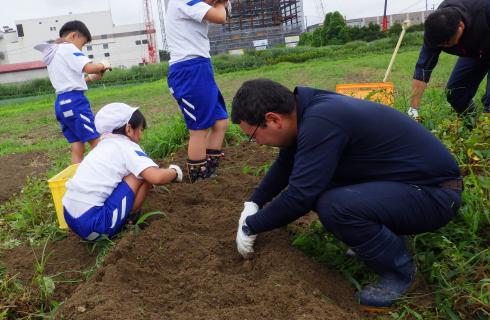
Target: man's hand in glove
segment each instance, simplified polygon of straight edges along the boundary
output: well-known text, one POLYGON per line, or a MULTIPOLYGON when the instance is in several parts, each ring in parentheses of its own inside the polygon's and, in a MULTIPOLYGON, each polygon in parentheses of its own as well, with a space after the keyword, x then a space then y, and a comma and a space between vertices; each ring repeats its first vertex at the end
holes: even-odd
POLYGON ((418 111, 418 109, 411 107, 410 107, 407 112, 408 115, 413 119, 418 122, 420 121, 420 117, 418 111))
POLYGON ((257 235, 250 235, 250 230, 247 225, 245 221, 247 217, 256 213, 259 209, 257 204, 253 202, 244 202, 244 209, 241 214, 236 238, 237 248, 238 252, 246 259, 252 258, 254 251, 253 246, 257 235))

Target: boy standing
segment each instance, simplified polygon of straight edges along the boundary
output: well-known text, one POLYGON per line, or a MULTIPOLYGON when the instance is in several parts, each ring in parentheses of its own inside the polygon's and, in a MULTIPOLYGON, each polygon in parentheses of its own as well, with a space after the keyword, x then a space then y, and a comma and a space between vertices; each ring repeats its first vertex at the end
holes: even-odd
POLYGON ((47 66, 49 77, 57 95, 55 106, 56 117, 61 126, 64 136, 71 145, 71 164, 80 163, 83 158, 86 141, 93 148, 97 144, 99 136, 94 124, 94 117, 89 102, 84 93, 88 88, 86 83, 101 78, 103 72, 111 68, 109 62, 94 63, 81 51, 83 46, 91 40, 91 34, 83 22, 74 20, 64 24, 59 33, 60 38, 53 44, 46 43, 35 46, 35 49, 43 53, 43 61, 47 66), (88 76, 84 77, 85 72, 88 76))
POLYGON ((198 0, 171 0, 168 5, 165 22, 166 34, 170 52, 168 83, 169 89, 180 106, 186 125, 189 130, 189 139, 187 168, 191 183, 212 176, 216 172, 220 159, 223 155, 221 148, 228 125, 228 115, 223 97, 215 82, 209 53, 210 47, 208 36, 208 23, 224 24, 226 22, 228 1, 198 0))

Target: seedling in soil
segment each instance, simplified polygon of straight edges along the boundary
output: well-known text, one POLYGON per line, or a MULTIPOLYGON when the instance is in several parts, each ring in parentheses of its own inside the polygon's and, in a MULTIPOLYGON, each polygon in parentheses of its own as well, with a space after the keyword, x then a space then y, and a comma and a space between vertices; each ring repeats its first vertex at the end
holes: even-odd
POLYGON ((164 212, 158 211, 152 211, 154 212, 149 212, 142 215, 137 219, 134 225, 133 230, 135 234, 138 234, 147 224, 148 226, 148 222, 146 222, 147 219, 153 216, 157 216, 157 215, 161 216, 166 217, 166 214, 164 212))
POLYGON ((49 308, 51 303, 50 304, 49 298, 53 295, 55 288, 55 283, 52 276, 45 276, 45 271, 48 259, 51 253, 46 255, 46 248, 48 243, 50 239, 50 236, 48 236, 43 247, 42 254, 39 260, 34 250, 33 251, 36 260, 35 265, 35 273, 33 279, 32 278, 33 283, 39 287, 41 302, 42 300, 42 310, 49 308))

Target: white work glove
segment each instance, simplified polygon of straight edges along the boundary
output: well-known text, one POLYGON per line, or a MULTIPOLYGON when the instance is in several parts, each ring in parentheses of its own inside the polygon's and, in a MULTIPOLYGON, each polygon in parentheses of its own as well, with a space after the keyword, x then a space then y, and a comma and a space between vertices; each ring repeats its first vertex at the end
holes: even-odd
POLYGON ((104 71, 108 70, 111 71, 112 69, 110 61, 106 60, 108 59, 104 59, 99 62, 99 63, 103 65, 104 67, 104 71))
POLYGON ((246 259, 253 257, 254 250, 253 248, 257 235, 246 235, 242 229, 243 225, 246 225, 245 221, 247 217, 252 215, 256 213, 259 209, 258 205, 253 202, 244 202, 244 209, 241 214, 239 221, 239 224, 237 233, 236 238, 237 249, 240 254, 246 259))
POLYGON ((178 166, 173 164, 169 166, 169 169, 175 170, 177 174, 176 179, 175 177, 174 182, 182 182, 183 178, 183 174, 182 169, 178 166))
POLYGON ((408 115, 413 119, 418 122, 420 119, 419 115, 418 110, 412 107, 410 107, 407 112, 408 115))

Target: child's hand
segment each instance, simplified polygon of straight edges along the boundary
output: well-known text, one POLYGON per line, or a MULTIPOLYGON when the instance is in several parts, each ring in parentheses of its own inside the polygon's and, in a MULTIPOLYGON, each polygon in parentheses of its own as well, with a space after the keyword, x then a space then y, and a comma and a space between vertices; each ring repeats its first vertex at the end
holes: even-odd
POLYGON ((104 66, 104 70, 102 71, 110 70, 108 71, 112 71, 112 69, 111 65, 109 61, 105 59, 104 59, 99 62, 99 63, 103 65, 104 66))
POLYGON ((177 175, 175 176, 177 177, 173 180, 176 182, 182 182, 183 178, 183 173, 180 167, 172 164, 172 165, 169 166, 169 169, 175 170, 177 175))

